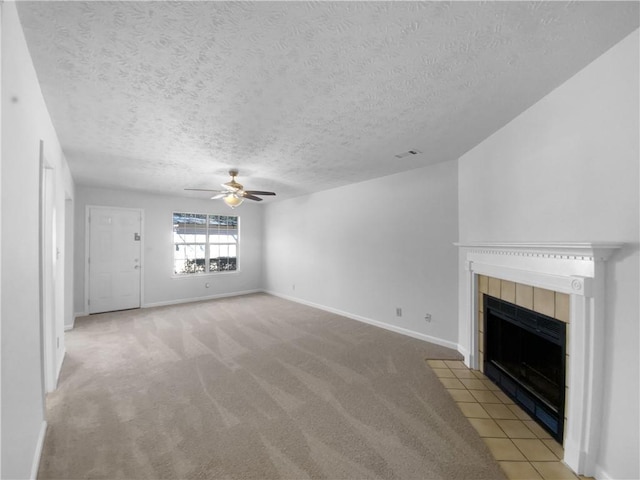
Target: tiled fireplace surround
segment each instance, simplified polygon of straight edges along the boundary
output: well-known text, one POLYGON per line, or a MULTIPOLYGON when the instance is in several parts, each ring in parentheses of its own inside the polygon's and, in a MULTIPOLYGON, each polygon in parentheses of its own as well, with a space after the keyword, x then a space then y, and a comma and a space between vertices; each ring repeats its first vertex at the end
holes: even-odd
MULTIPOLYGON (((488 295, 536 312, 561 321, 566 324, 567 334, 567 340, 570 336, 569 294, 562 293, 487 276, 477 275, 477 300, 478 336, 478 370, 484 373, 484 337, 486 330, 486 324, 484 314, 484 305, 483 296, 488 295)), ((566 399, 568 399, 568 388, 567 381, 569 375, 565 375, 565 411, 567 410, 566 399)), ((566 365, 570 365, 570 359, 567 353, 566 365)), ((570 345, 566 344, 568 353, 570 345)))
POLYGON ((484 293, 501 298, 559 319, 569 324, 567 339, 566 399, 564 441, 564 461, 575 473, 593 476, 598 453, 601 428, 602 380, 604 325, 605 261, 621 244, 586 243, 457 243, 465 252, 465 277, 461 300, 461 351, 469 368, 481 370, 481 344, 482 314, 478 307, 484 293))

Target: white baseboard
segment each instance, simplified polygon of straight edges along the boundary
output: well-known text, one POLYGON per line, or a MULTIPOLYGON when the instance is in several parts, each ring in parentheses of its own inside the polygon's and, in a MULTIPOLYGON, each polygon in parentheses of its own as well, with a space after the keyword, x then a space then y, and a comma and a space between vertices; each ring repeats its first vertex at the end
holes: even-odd
POLYGON ((31 469, 30 479, 36 479, 37 477, 39 467, 43 448, 47 427, 47 423, 44 419, 41 424, 40 432, 39 433, 31 469))
POLYGON ((141 306, 141 308, 147 308, 182 304, 224 298, 246 295, 256 293, 261 293, 264 291, 261 289, 252 289, 254 290, 249 290, 229 293, 212 295, 208 296, 174 300, 158 302, 146 303, 141 306))
POLYGON ((459 347, 457 343, 452 342, 418 332, 368 318, 323 305, 278 293, 272 291, 264 290, 264 292, 284 299, 309 306, 332 313, 339 315, 358 321, 376 326, 397 333, 452 349, 458 351, 459 347))
POLYGON ((593 476, 598 480, 614 480, 614 477, 610 475, 603 469, 598 465, 597 464, 594 468, 595 472, 593 476))

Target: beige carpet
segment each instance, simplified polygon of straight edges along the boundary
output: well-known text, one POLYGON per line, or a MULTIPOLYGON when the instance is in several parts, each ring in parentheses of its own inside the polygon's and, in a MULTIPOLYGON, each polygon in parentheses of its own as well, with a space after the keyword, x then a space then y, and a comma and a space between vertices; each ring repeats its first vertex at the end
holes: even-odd
POLYGON ((38 478, 126 478, 135 479, 176 478, 301 479, 500 479, 505 477, 487 449, 423 359, 428 358, 460 358, 454 351, 268 295, 254 295, 175 306, 103 314, 77 319, 76 328, 67 334, 67 351, 58 390, 48 396, 48 429, 38 478))

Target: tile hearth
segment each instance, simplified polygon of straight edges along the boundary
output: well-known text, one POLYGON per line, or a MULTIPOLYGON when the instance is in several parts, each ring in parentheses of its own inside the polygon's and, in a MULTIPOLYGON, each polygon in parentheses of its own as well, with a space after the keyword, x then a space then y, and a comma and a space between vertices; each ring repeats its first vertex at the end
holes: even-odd
POLYGON ((462 361, 438 360, 428 360, 427 362, 464 414, 483 440, 510 480, 532 480, 536 479, 551 480, 586 480, 592 478, 574 474, 562 461, 564 454, 562 446, 558 443, 480 371, 468 369, 462 361))

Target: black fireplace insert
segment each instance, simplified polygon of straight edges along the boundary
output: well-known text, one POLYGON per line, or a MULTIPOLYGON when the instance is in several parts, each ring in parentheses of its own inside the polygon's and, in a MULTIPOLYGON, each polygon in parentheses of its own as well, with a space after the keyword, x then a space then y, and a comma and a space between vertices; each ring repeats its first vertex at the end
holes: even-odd
POLYGON ((563 322, 484 294, 485 329, 484 362, 484 373, 557 440, 562 444, 564 425, 566 351, 566 326, 563 322))

